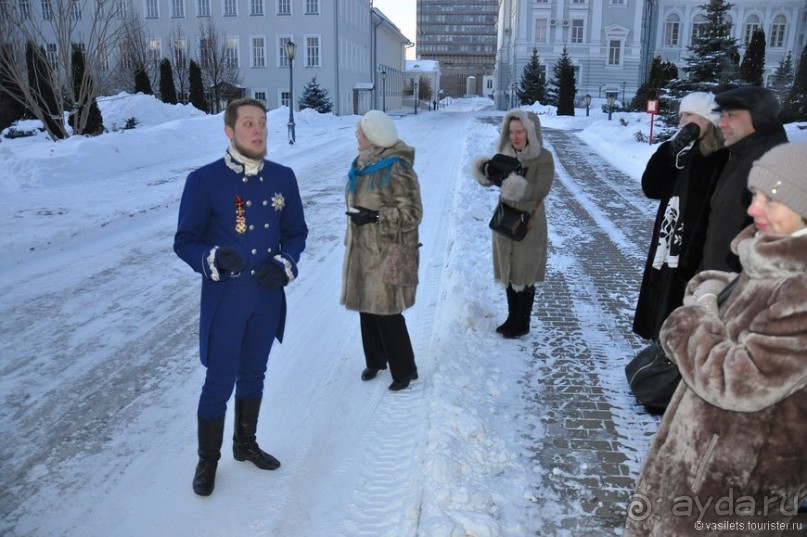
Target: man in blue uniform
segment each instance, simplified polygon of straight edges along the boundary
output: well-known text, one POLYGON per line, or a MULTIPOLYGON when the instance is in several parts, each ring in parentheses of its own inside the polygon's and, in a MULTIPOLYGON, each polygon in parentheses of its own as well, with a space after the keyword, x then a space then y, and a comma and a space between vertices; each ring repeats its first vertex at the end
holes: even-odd
POLYGON ((229 103, 224 115, 225 133, 231 142, 224 157, 193 172, 188 176, 181 201, 173 251, 193 269, 202 276, 200 327, 200 358, 207 371, 198 406, 198 461, 192 487, 201 496, 212 494, 222 441, 227 402, 235 388, 235 414, 233 452, 235 460, 252 462, 261 469, 274 470, 280 466, 280 461, 260 449, 256 441, 256 430, 268 357, 275 337, 282 342, 286 315, 285 286, 296 278, 299 258, 304 249, 308 232, 295 174, 290 168, 265 159, 267 138, 266 109, 259 100, 241 99, 229 103))

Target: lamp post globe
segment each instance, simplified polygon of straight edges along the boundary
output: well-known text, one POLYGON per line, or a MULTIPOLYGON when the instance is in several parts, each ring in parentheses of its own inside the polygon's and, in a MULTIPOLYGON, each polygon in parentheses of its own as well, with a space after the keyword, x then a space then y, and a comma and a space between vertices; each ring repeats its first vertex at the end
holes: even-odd
POLYGON ((290 40, 285 43, 284 47, 289 63, 290 80, 289 85, 289 115, 288 130, 289 144, 294 144, 296 141, 295 124, 293 114, 294 103, 293 98, 293 63, 296 56, 296 52, 297 46, 290 40))
POLYGON ((584 97, 584 101, 586 109, 586 115, 588 118, 590 110, 590 106, 592 99, 591 95, 587 93, 584 97))

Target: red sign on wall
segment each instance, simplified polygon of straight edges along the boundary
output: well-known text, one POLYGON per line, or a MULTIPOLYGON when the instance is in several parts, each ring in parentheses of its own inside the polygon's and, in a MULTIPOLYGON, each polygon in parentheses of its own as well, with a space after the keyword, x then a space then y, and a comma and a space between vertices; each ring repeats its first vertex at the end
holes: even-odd
POLYGON ((647 103, 647 107, 646 112, 652 114, 656 114, 658 111, 658 100, 648 100, 647 103))

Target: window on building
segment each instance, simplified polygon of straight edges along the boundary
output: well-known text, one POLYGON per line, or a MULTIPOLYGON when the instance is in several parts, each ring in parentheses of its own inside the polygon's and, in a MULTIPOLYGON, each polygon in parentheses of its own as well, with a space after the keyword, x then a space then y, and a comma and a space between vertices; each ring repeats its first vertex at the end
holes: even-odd
POLYGON ((787 25, 785 15, 777 15, 774 19, 771 28, 769 44, 773 48, 782 48, 784 45, 787 25))
POLYGON ((211 13, 211 7, 210 0, 197 0, 197 16, 202 17, 210 17, 211 13))
POLYGON ((58 58, 57 45, 54 43, 47 43, 46 48, 46 60, 51 69, 56 69, 58 65, 58 58))
POLYGON ((585 4, 587 0, 573 0, 572 3, 573 4, 585 4))
POLYGON ((266 91, 259 90, 255 90, 253 93, 253 98, 256 100, 260 101, 266 105, 267 103, 267 95, 266 91))
POLYGON ((286 53, 285 44, 291 41, 291 37, 278 37, 278 51, 279 55, 278 60, 278 67, 289 67, 289 59, 286 53))
POLYGON ((77 0, 73 0, 71 8, 72 16, 74 20, 82 20, 82 3, 77 0))
POLYGON ((100 66, 103 71, 109 71, 109 53, 106 42, 100 42, 98 45, 98 57, 100 66))
POLYGON ((320 67, 320 41, 319 37, 305 37, 306 47, 306 67, 320 67))
POLYGON ((252 67, 262 68, 267 66, 266 65, 265 37, 252 37, 252 67))
POLYGON ((224 10, 223 15, 226 17, 232 17, 237 16, 237 0, 223 0, 223 8, 224 10))
POLYGON ((571 43, 576 44, 580 44, 584 42, 584 19, 573 19, 571 22, 571 43))
POLYGON ((664 46, 671 47, 675 47, 680 45, 680 17, 676 14, 670 14, 665 21, 664 40, 664 46))
POLYGON ((145 18, 150 19, 154 19, 158 18, 159 14, 159 9, 158 0, 146 0, 146 11, 145 18))
POLYGON ((320 14, 320 4, 319 0, 306 0, 305 7, 305 14, 311 15, 320 14))
POLYGON ((238 41, 238 37, 227 37, 225 45, 225 53, 224 62, 227 67, 235 68, 239 68, 238 41))
POLYGON ((623 41, 619 40, 609 40, 608 53, 608 65, 617 66, 622 65, 622 49, 623 41))
POLYGON ((105 0, 96 0, 96 15, 98 18, 102 18, 104 14, 104 8, 105 0))
POLYGON ((291 15, 291 0, 276 0, 277 4, 277 15, 291 15))
POLYGON ((161 49, 161 42, 160 38, 150 38, 147 43, 147 60, 157 66, 161 60, 162 56, 161 49))
POLYGON ((29 19, 31 10, 30 1, 28 0, 19 0, 19 13, 22 19, 29 19))
POLYGON ((627 4, 626 0, 610 0, 610 4, 613 5, 625 5, 627 4))
POLYGON ((750 43, 753 34, 756 30, 761 28, 760 20, 758 16, 751 14, 747 19, 744 26, 743 39, 743 45, 747 47, 750 43))
POLYGON ((116 17, 119 19, 125 19, 128 13, 127 6, 127 0, 117 0, 116 5, 116 17))
POLYGON ((548 43, 548 19, 537 19, 535 29, 535 43, 548 43))
POLYGON ((185 0, 172 0, 172 18, 185 18, 185 0))
POLYGON ((251 0, 250 5, 250 14, 253 16, 264 16, 264 0, 251 0))
POLYGON ((691 43, 694 43, 700 36, 704 34, 707 28, 708 22, 704 15, 697 15, 693 21, 692 28, 691 39, 691 43))
POLYGON ((199 43, 200 65, 201 67, 206 68, 210 66, 212 58, 210 56, 210 52, 208 44, 208 40, 205 38, 200 38, 199 43))
POLYGON ((288 91, 281 91, 281 94, 280 105, 283 106, 289 107, 290 103, 290 92, 288 91))
POLYGON ((43 20, 52 20, 53 14, 52 5, 51 0, 42 0, 41 3, 42 14, 43 20))

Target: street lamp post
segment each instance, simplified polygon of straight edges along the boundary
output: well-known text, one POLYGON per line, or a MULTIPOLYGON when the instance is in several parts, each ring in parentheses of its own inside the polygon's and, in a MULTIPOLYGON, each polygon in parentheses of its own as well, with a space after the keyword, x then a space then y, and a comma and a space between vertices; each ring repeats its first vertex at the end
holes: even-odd
POLYGON ((625 95, 626 83, 624 80, 622 83, 622 105, 621 105, 624 109, 625 105, 625 95))
POLYGON ((285 43, 284 47, 289 61, 290 76, 289 91, 289 115, 288 130, 289 144, 293 144, 296 142, 295 125, 293 114, 294 103, 293 102, 293 62, 295 58, 297 46, 290 40, 285 43))
POLYGON ((382 111, 386 114, 386 79, 387 73, 385 69, 382 69, 381 73, 382 83, 382 111))
POLYGON ((590 94, 586 94, 584 97, 584 101, 586 109, 586 116, 589 117, 590 107, 590 103, 591 105, 592 98, 590 94))
POLYGON ((616 92, 610 93, 612 92, 607 92, 608 114, 608 120, 610 121, 612 118, 612 114, 616 98, 616 92))
POLYGON ((414 113, 416 116, 418 111, 419 91, 419 81, 421 69, 419 64, 414 64, 413 69, 415 76, 413 84, 414 96, 414 113))

